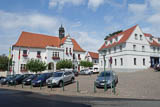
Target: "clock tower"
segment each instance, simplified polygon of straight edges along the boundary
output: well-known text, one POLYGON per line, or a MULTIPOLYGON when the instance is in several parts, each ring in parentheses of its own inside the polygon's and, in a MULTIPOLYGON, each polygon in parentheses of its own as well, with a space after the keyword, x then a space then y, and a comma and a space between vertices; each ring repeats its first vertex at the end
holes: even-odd
POLYGON ((61 27, 59 29, 59 38, 61 39, 65 37, 65 31, 63 26, 61 24, 61 27))

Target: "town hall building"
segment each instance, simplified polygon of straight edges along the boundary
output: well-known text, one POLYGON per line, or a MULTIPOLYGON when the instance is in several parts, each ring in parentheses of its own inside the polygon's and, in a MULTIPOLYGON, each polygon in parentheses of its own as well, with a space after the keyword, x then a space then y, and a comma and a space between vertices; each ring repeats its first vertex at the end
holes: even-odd
POLYGON ((99 66, 102 71, 104 68, 104 63, 106 69, 112 69, 116 71, 135 71, 145 69, 152 67, 156 64, 159 64, 160 62, 160 38, 155 37, 150 34, 146 33, 144 33, 138 25, 136 25, 128 29, 106 39, 104 44, 102 45, 98 51, 99 51, 99 66))
POLYGON ((61 60, 65 59, 70 60, 72 61, 74 65, 74 69, 80 70, 80 64, 79 66, 80 61, 84 59, 85 57, 85 50, 81 48, 79 44, 77 43, 75 39, 71 38, 71 36, 69 35, 65 36, 65 31, 62 25, 61 26, 59 29, 59 37, 55 36, 50 36, 42 34, 33 33, 27 32, 22 32, 17 42, 12 46, 13 62, 15 63, 13 67, 13 69, 14 73, 19 74, 28 73, 28 71, 26 69, 26 63, 31 59, 38 59, 45 62, 47 65, 48 63, 47 71, 56 71, 56 63, 61 60))

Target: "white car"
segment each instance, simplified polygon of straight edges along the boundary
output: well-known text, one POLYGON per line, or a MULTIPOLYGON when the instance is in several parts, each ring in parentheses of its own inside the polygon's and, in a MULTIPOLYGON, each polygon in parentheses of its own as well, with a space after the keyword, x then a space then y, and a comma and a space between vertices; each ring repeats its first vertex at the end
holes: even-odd
POLYGON ((91 70, 87 69, 84 69, 80 71, 79 74, 82 75, 91 75, 93 72, 91 70))

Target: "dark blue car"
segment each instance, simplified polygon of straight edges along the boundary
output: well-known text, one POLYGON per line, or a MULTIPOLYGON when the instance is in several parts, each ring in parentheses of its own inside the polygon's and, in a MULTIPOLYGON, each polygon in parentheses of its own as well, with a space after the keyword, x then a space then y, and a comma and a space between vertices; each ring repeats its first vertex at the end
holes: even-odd
POLYGON ((23 80, 23 84, 26 85, 31 85, 31 82, 39 76, 39 74, 33 74, 31 75, 25 79, 23 80))
POLYGON ((42 86, 46 85, 46 80, 50 77, 51 77, 53 73, 44 73, 40 75, 38 77, 32 81, 32 85, 35 86, 42 86))

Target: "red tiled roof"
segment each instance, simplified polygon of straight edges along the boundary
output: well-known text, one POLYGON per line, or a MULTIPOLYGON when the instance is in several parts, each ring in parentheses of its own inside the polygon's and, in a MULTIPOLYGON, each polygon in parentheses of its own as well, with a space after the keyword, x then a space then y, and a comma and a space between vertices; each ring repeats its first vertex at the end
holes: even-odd
MULTIPOLYGON (((151 46, 155 46, 159 47, 160 46, 159 42, 158 44, 154 39, 151 43, 151 41, 148 41, 151 46)), ((151 34, 145 33, 144 32, 144 36, 149 37, 153 37, 151 34)))
POLYGON ((137 25, 134 26, 118 34, 108 38, 107 40, 109 41, 113 39, 114 38, 119 37, 117 36, 123 35, 121 39, 117 42, 115 42, 106 46, 105 43, 101 46, 99 50, 101 50, 105 48, 110 48, 119 44, 126 42, 127 39, 128 41, 128 39, 134 30, 137 26, 137 25))
MULTIPOLYGON (((46 48, 46 46, 49 46, 60 47, 60 44, 63 44, 65 41, 67 36, 61 40, 60 41, 59 37, 54 36, 50 36, 42 34, 39 34, 27 32, 22 32, 17 42, 13 46, 21 47, 25 47, 38 48, 46 48)), ((73 45, 73 50, 76 51, 86 52, 84 51, 86 50, 83 50, 77 42, 73 39, 72 38, 72 42, 74 46, 73 45)))
POLYGON ((100 58, 99 57, 99 54, 94 52, 87 52, 90 54, 91 58, 96 59, 100 58))
POLYGON ((152 35, 148 33, 144 33, 144 36, 148 37, 152 37, 152 35))

